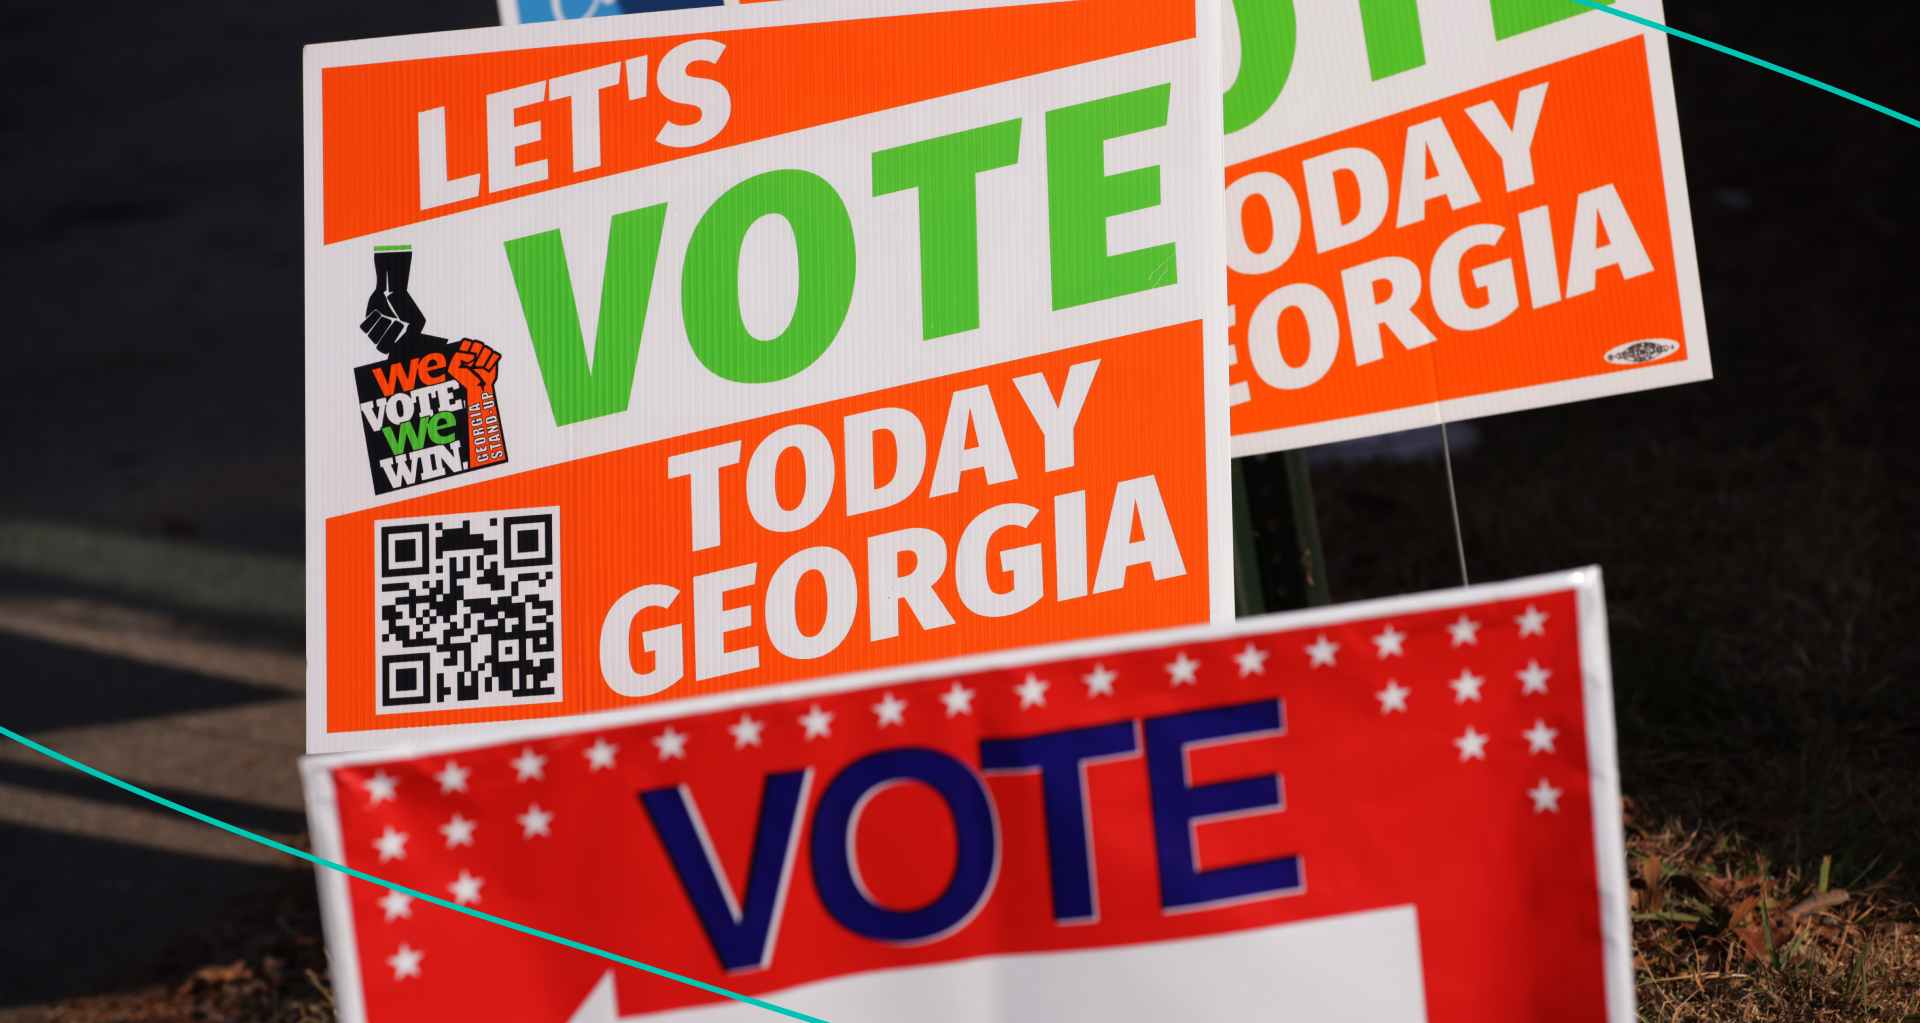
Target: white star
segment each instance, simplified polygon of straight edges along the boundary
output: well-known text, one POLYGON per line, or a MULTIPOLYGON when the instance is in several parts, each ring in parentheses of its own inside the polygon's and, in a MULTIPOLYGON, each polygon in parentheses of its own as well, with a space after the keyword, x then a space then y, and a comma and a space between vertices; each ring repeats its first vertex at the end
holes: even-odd
POLYGON ((740 721, 727 727, 727 731, 734 737, 736 751, 750 745, 757 747, 762 746, 762 735, 766 722, 753 719, 749 713, 743 712, 740 721))
POLYGON ((1555 753, 1555 740, 1560 733, 1557 729, 1549 728, 1542 719, 1536 719, 1534 726, 1521 734, 1529 743, 1529 754, 1532 755, 1540 752, 1555 753))
POLYGON ((463 768, 450 758, 443 770, 433 775, 439 783, 442 794, 467 791, 467 780, 472 772, 472 768, 463 768))
POLYGON ((1542 695, 1548 694, 1547 680, 1554 674, 1551 670, 1541 668, 1534 659, 1530 659, 1527 668, 1514 674, 1523 682, 1522 696, 1538 693, 1542 695))
POLYGON ((1461 676, 1448 683, 1456 695, 1456 705, 1460 705, 1469 700, 1481 702, 1481 688, 1487 679, 1474 675, 1468 668, 1463 668, 1461 676))
POLYGON ((456 812, 450 821, 437 829, 446 837, 447 848, 451 849, 461 845, 472 846, 474 830, 477 826, 477 821, 468 819, 456 812))
POLYGON ((1014 687, 1014 691, 1020 698, 1020 710, 1035 706, 1046 706, 1045 694, 1051 683, 1038 679, 1031 671, 1022 683, 1014 687))
POLYGON ((1310 668, 1316 668, 1322 666, 1336 666, 1335 654, 1341 648, 1341 644, 1329 641, 1324 634, 1320 634, 1314 643, 1303 648, 1310 658, 1310 668))
POLYGON ((1513 619, 1519 627, 1519 634, 1522 639, 1530 635, 1537 635, 1544 636, 1544 625, 1551 615, 1539 611, 1530 603, 1523 614, 1513 619))
POLYGON ((1533 800, 1533 811, 1537 814, 1544 812, 1559 812, 1558 802, 1564 791, 1551 786, 1543 776, 1535 788, 1525 792, 1533 800))
POLYGON ((870 705, 870 709, 876 714, 877 728, 885 729, 889 724, 904 727, 904 712, 909 702, 897 698, 888 690, 880 702, 870 705))
POLYGON ((379 852, 380 862, 385 863, 392 859, 405 859, 406 855, 405 845, 410 837, 408 833, 398 831, 389 824, 381 836, 373 841, 373 845, 379 852))
POLYGON ((971 704, 977 692, 962 685, 959 681, 955 681, 949 690, 939 695, 939 699, 946 709, 946 717, 950 719, 960 714, 972 715, 971 704))
POLYGON ((1477 632, 1481 627, 1481 623, 1469 619, 1466 614, 1462 613, 1456 622, 1446 626, 1451 638, 1451 647, 1457 648, 1463 645, 1477 645, 1477 632))
POLYGON ((1113 686, 1118 677, 1117 673, 1105 668, 1103 664, 1097 662, 1090 673, 1080 678, 1087 687, 1089 699, 1102 695, 1113 697, 1114 693, 1113 686))
POLYGON ((1176 660, 1163 666, 1170 676, 1170 684, 1175 687, 1185 684, 1190 685, 1197 685, 1196 671, 1202 662, 1190 659, 1182 650, 1177 656, 1176 660))
POLYGON ((1486 760, 1485 747, 1490 737, 1488 734, 1478 733, 1469 725, 1464 735, 1452 741, 1460 751, 1460 762, 1464 763, 1470 759, 1486 760))
POLYGON ((797 719, 805 730, 804 739, 810 741, 817 737, 831 737, 830 725, 835 716, 832 712, 824 712, 816 702, 811 707, 808 713, 797 719))
POLYGON ((397 801, 397 787, 400 779, 388 775, 382 770, 377 770, 374 776, 366 780, 362 784, 369 797, 369 806, 377 806, 383 801, 397 801))
POLYGON ((620 748, 617 744, 608 744, 603 737, 596 737, 595 745, 581 752, 589 761, 590 774, 603 768, 612 769, 616 766, 615 757, 620 748))
POLYGON ((547 757, 537 754, 529 747, 525 747, 519 756, 510 761, 510 765, 515 769, 517 783, 531 779, 544 780, 544 766, 547 761, 547 757))
POLYGON ((400 892, 389 890, 390 891, 377 902, 385 913, 385 920, 389 922, 402 917, 410 919, 412 915, 411 906, 413 898, 400 892))
POLYGON ((1373 694, 1380 701, 1382 716, 1397 710, 1403 713, 1408 712, 1407 699, 1411 692, 1410 688, 1401 686, 1394 680, 1389 680, 1386 688, 1373 694))
POLYGON ((409 977, 421 977, 420 963, 424 956, 422 951, 411 948, 403 941, 394 955, 386 958, 386 962, 393 968, 395 982, 409 977))
POLYGON ((1240 678, 1245 678, 1252 674, 1265 675, 1264 665, 1270 654, 1257 648, 1250 640, 1242 653, 1233 655, 1233 659, 1238 668, 1240 678))
MULTIPOLYGON (((671 759, 686 760, 686 748, 690 737, 688 733, 678 732, 672 725, 668 725, 661 734, 651 738, 650 742, 658 752, 658 760, 662 762, 671 759)), ((608 767, 612 766, 612 755, 608 754, 608 767)))
POLYGON ((1371 641, 1376 645, 1378 658, 1383 660, 1389 656, 1404 656, 1402 645, 1408 633, 1399 632, 1389 622, 1382 632, 1372 637, 1371 641))
POLYGON ((543 811, 535 801, 529 807, 526 813, 517 815, 515 819, 523 828, 523 839, 539 836, 551 837, 549 827, 555 816, 553 812, 543 811))
POLYGON ((480 888, 486 883, 484 879, 472 875, 464 868, 456 881, 449 883, 447 887, 458 904, 464 905, 481 902, 480 888))

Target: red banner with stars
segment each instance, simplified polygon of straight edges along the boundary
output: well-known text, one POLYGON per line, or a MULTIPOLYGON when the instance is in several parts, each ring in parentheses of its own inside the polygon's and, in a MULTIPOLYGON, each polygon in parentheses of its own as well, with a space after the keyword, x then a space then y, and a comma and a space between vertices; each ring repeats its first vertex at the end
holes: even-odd
MULTIPOLYGON (((1511 1020, 1628 1021, 1633 1007, 1604 606, 1597 569, 1554 576, 1014 652, 783 686, 534 727, 513 740, 308 758, 304 766, 317 851, 380 878, 839 1023, 867 1021, 1511 1020)), ((331 872, 322 882, 342 1015, 345 1020, 510 1019, 532 1022, 773 1019, 765 1012, 331 872)))

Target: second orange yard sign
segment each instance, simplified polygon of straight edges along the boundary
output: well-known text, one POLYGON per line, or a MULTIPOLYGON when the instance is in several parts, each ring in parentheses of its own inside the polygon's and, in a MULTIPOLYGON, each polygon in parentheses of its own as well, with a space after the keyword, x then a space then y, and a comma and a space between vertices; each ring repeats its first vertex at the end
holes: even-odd
MULTIPOLYGON (((1699 380, 1711 375, 1664 36, 1565 0, 1368 0, 1356 4, 1237 0, 1238 62, 1226 100, 1233 449, 1236 456, 1300 447, 1477 416, 1699 380)), ((1658 20, 1658 3, 1630 0, 1622 8, 1658 20)))

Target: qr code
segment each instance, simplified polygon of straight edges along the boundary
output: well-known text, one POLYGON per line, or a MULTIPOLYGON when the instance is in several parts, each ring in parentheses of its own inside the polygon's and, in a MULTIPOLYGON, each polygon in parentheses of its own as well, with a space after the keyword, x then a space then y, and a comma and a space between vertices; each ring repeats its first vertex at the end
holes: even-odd
POLYGON ((557 702, 562 699, 557 508, 539 508, 377 522, 376 626, 379 692, 376 711, 381 714, 557 702))

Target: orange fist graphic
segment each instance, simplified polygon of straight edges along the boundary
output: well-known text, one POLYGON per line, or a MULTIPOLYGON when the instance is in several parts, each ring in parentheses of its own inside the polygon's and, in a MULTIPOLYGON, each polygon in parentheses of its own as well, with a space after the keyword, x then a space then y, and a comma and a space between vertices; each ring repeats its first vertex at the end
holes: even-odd
POLYGON ((452 355, 447 371, 466 388, 469 402, 477 402, 482 395, 491 395, 498 373, 499 353, 478 340, 464 339, 459 343, 459 351, 452 355))

